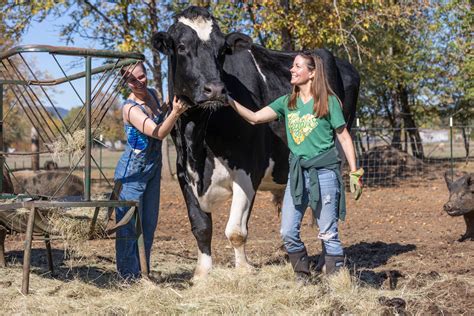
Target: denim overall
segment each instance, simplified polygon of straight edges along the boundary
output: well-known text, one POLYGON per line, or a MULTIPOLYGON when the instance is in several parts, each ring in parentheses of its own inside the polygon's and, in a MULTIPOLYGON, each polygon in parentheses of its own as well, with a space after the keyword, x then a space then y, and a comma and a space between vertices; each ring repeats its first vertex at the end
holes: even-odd
MULTIPOLYGON (((114 180, 123 183, 119 196, 119 200, 130 200, 139 201, 139 210, 142 223, 147 265, 150 270, 150 254, 155 231, 157 226, 159 207, 162 159, 161 152, 161 141, 145 135, 131 125, 126 123, 125 128, 127 139, 127 146, 118 163, 115 171, 114 180)), ((128 224, 120 228, 116 233, 116 259, 118 272, 124 279, 140 277, 140 269, 135 227, 135 220, 131 220, 128 224)), ((116 222, 120 221, 130 208, 127 207, 116 208, 116 222)), ((157 124, 161 124, 164 118, 164 112, 152 119, 157 124)), ((144 113, 148 115, 142 105, 128 99, 125 104, 129 104, 140 107, 144 113)), ((158 100, 154 94, 150 91, 158 105, 158 100)))

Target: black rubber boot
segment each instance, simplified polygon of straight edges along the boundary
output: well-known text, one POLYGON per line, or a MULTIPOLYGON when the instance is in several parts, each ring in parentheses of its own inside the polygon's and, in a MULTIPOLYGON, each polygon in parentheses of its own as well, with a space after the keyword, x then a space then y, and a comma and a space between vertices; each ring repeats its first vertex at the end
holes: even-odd
POLYGON ((322 244, 322 251, 318 258, 318 260, 316 265, 314 268, 316 272, 322 272, 323 268, 325 264, 326 249, 323 241, 322 244))
POLYGON ((295 273, 295 277, 296 281, 305 284, 309 282, 310 277, 309 260, 306 249, 301 250, 301 251, 293 253, 288 253, 289 259, 295 273))
POLYGON ((345 256, 343 255, 327 255, 326 253, 325 258, 325 268, 326 266, 325 272, 327 275, 331 275, 335 273, 341 269, 345 264, 345 256))

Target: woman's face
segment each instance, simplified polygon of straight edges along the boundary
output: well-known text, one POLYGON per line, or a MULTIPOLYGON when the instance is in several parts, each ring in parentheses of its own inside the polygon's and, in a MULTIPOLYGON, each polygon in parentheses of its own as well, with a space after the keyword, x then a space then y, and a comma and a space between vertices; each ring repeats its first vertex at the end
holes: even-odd
POLYGON ((299 55, 297 55, 294 60, 292 68, 290 69, 291 75, 291 79, 290 83, 297 86, 305 84, 311 80, 314 76, 314 71, 309 69, 308 67, 307 60, 303 57, 299 55))
POLYGON ((128 75, 127 83, 130 89, 134 92, 139 92, 145 90, 146 92, 147 83, 147 79, 145 71, 142 65, 137 65, 132 71, 128 71, 129 77, 128 75))

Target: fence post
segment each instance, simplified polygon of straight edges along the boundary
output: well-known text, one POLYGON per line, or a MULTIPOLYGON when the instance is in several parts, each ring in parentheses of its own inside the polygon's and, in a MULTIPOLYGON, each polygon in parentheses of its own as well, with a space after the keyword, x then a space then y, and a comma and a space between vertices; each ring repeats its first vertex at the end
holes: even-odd
POLYGON ((451 116, 449 120, 450 132, 450 152, 451 170, 451 181, 453 181, 454 174, 454 170, 453 153, 453 117, 451 116))
MULTIPOLYGON (((362 153, 362 140, 360 136, 360 122, 359 118, 356 118, 356 147, 357 153, 359 156, 357 160, 356 158, 357 164, 360 164, 359 161, 361 159, 362 153)), ((357 167, 359 167, 358 165, 357 167)))
POLYGON ((100 134, 99 138, 100 142, 99 147, 99 181, 99 186, 101 185, 102 179, 102 154, 103 144, 102 146, 103 140, 103 134, 100 134))
MULTIPOLYGON (((0 150, 3 152, 4 150, 4 146, 3 127, 3 85, 4 84, 0 83, 0 150)), ((3 175, 4 157, 3 153, 0 156, 0 168, 2 169, 0 173, 0 193, 3 192, 3 180, 4 182, 3 175)))
POLYGON ((85 105, 86 109, 85 120, 85 146, 84 169, 84 176, 85 180, 84 185, 84 201, 90 201, 91 187, 91 144, 92 146, 91 137, 91 67, 91 56, 87 56, 85 59, 86 76, 85 77, 85 105))

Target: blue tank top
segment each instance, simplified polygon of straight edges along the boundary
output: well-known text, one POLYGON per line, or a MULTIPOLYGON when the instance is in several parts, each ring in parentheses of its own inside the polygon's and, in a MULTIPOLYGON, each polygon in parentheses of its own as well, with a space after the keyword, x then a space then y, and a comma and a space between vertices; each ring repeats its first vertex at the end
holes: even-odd
MULTIPOLYGON (((149 137, 141 132, 131 124, 125 123, 124 125, 127 141, 132 150, 140 152, 147 148, 150 141, 149 137)), ((148 117, 148 113, 145 110, 143 106, 139 104, 135 101, 130 99, 127 99, 124 104, 130 104, 133 106, 139 106, 148 117)), ((163 120, 164 113, 160 113, 162 114, 156 116, 152 119, 155 124, 162 124, 163 120)), ((157 104, 160 110, 162 110, 157 98, 152 91, 148 91, 153 97, 157 104)))

